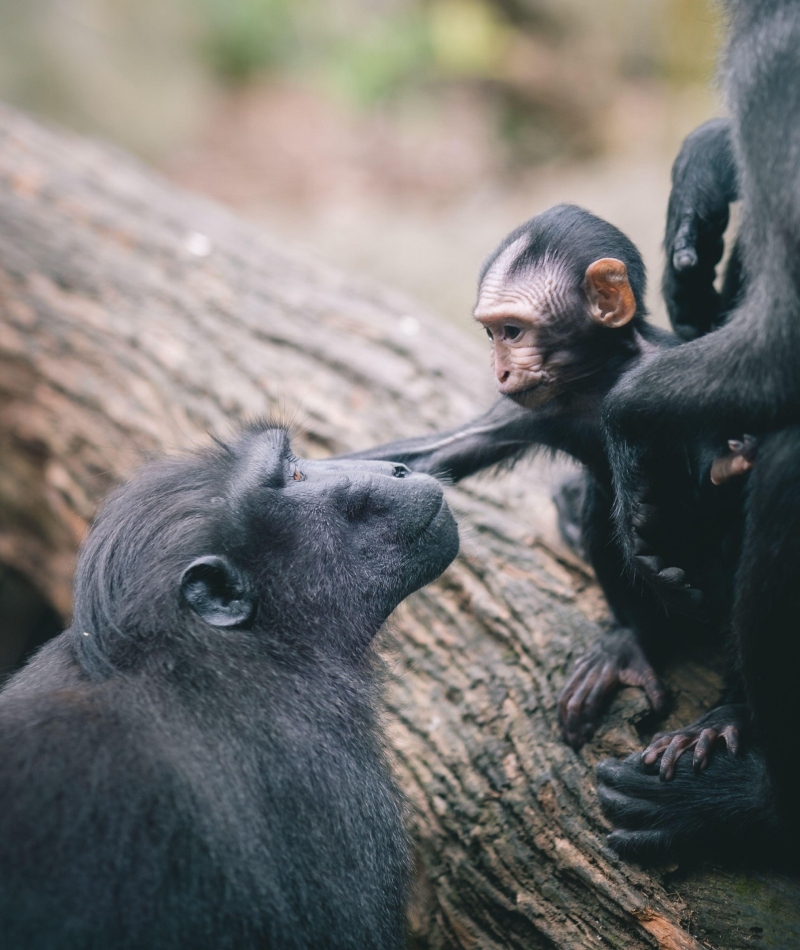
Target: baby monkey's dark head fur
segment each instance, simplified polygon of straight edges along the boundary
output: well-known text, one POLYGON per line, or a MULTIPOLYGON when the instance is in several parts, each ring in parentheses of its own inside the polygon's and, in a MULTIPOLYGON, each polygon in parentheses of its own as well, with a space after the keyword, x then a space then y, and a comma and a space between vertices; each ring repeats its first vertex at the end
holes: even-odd
POLYGON ((478 300, 473 316, 485 327, 492 342, 492 363, 499 391, 527 407, 539 406, 565 391, 574 395, 582 384, 594 389, 602 378, 603 384, 638 350, 637 335, 645 326, 645 268, 638 250, 626 236, 614 226, 574 205, 558 205, 526 222, 507 237, 484 265, 480 276, 478 300))

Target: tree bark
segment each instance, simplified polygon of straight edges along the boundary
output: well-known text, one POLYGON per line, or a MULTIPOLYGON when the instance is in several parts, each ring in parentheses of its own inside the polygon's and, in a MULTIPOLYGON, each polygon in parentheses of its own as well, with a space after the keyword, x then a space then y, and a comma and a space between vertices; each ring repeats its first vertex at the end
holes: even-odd
MULTIPOLYGON (((0 561, 24 573, 67 618, 75 549, 106 490, 153 453, 179 450, 252 415, 274 414, 290 421, 301 452, 315 457, 459 423, 482 410, 491 399, 485 353, 479 345, 401 298, 307 259, 208 202, 179 191, 121 153, 44 128, 6 107, 0 112, 0 561)), ((576 755, 559 740, 554 702, 571 660, 596 636, 606 610, 589 570, 557 541, 545 469, 526 465, 509 474, 473 480, 449 493, 462 528, 462 554, 441 580, 409 599, 389 625, 386 726, 397 774, 411 804, 409 818, 417 850, 418 886, 410 916, 413 946, 437 948, 740 948, 800 946, 799 883, 768 871, 672 866, 650 872, 621 863, 605 845, 606 828, 595 801, 593 767, 600 757, 639 749, 651 723, 641 693, 626 689, 614 702, 598 737, 576 755)), ((676 698, 672 722, 685 722, 716 699, 721 680, 711 667, 689 660, 667 673, 676 698)))

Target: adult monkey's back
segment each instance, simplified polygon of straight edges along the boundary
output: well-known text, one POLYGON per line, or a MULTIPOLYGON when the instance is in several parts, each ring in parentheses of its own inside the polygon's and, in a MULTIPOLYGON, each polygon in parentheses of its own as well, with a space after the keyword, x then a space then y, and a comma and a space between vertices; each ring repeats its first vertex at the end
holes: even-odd
POLYGON ((660 784, 633 760, 600 768, 607 795, 607 811, 621 830, 613 838, 621 850, 643 850, 700 835, 752 830, 762 837, 777 816, 784 834, 797 831, 794 776, 800 744, 794 727, 796 682, 800 669, 800 641, 793 631, 800 608, 797 574, 800 566, 800 190, 800 6, 793 0, 729 0, 730 39, 723 65, 742 205, 740 248, 746 290, 742 301, 722 328, 676 350, 663 352, 624 379, 608 405, 607 433, 618 498, 617 518, 628 558, 654 584, 653 553, 632 527, 644 490, 649 491, 648 504, 659 504, 648 485, 651 466, 690 443, 707 440, 723 448, 726 438, 746 432, 761 434, 758 459, 751 477, 742 557, 736 578, 732 625, 757 729, 755 757, 736 760, 721 755, 701 778, 680 770, 676 782, 660 784))
POLYGON ((72 627, 46 645, 0 692, 0 946, 5 950, 317 950, 398 950, 405 946, 409 865, 401 802, 383 757, 377 711, 373 639, 399 600, 439 574, 458 552, 457 530, 437 484, 396 464, 305 461, 294 456, 284 428, 255 422, 228 444, 155 463, 109 498, 83 545, 77 572, 72 627))

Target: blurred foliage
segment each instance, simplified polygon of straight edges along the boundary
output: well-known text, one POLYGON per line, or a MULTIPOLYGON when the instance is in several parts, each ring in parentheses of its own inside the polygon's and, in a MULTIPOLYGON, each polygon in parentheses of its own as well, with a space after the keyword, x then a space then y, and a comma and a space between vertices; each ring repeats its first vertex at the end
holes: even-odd
POLYGON ((363 108, 423 97, 433 100, 459 85, 487 102, 505 139, 525 161, 588 153, 602 148, 605 113, 624 82, 655 81, 675 85, 705 81, 711 74, 717 39, 717 16, 712 0, 0 0, 0 95, 89 131, 101 131, 146 153, 169 148, 195 124, 215 89, 246 84, 265 75, 286 77, 363 108))
POLYGON ((289 62, 298 45, 297 14, 298 0, 194 0, 199 11, 204 35, 200 47, 211 68, 226 81, 244 82, 260 71, 282 66, 289 62))
POLYGON ((395 0, 344 0, 332 5, 324 0, 183 0, 198 8, 205 33, 201 48, 209 63, 225 80, 244 82, 265 70, 309 74, 340 84, 341 91, 364 103, 396 95, 406 87, 442 78, 496 76, 515 27, 539 21, 522 12, 526 0, 395 0))
POLYGON ((496 117, 497 129, 518 161, 530 162, 595 152, 605 147, 606 110, 623 82, 661 81, 676 86, 707 81, 711 75, 717 43, 717 14, 713 0, 338 0, 333 4, 328 0, 184 0, 195 4, 204 18, 206 59, 225 81, 246 82, 266 70, 317 85, 323 92, 365 108, 421 95, 436 99, 437 93, 458 84, 483 97, 496 117))
POLYGON ((713 0, 441 0, 324 0, 182 0, 198 10, 205 38, 201 48, 210 66, 224 79, 243 83, 265 70, 315 75, 337 83, 343 92, 362 104, 401 93, 405 88, 453 78, 507 80, 509 51, 524 37, 544 38, 550 47, 569 57, 585 39, 605 58, 605 71, 610 74, 659 77, 678 83, 707 81, 717 48, 717 14, 713 0))
POLYGON ((313 70, 321 80, 322 84, 341 96, 362 105, 369 105, 394 96, 406 89, 417 88, 429 73, 432 60, 430 36, 426 22, 414 11, 402 11, 393 18, 369 18, 353 33, 329 33, 321 47, 317 67, 313 70))
POLYGON ((501 71, 502 60, 508 50, 512 37, 512 29, 494 8, 477 0, 442 0, 429 5, 427 11, 435 61, 442 74, 457 76, 497 76, 501 71))

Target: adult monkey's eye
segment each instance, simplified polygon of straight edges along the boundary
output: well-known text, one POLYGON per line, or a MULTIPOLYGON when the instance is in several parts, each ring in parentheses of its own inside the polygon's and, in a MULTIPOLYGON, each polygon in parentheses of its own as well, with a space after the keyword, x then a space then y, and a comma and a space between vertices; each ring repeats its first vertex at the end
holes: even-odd
POLYGON ((295 468, 292 476, 293 480, 298 481, 302 481, 306 477, 298 470, 300 469, 295 468))
POLYGON ((505 337, 510 340, 514 340, 519 336, 521 332, 521 328, 511 325, 504 325, 503 329, 505 337))
POLYGON ((491 340, 493 340, 493 335, 491 330, 487 327, 485 328, 487 336, 491 340))

